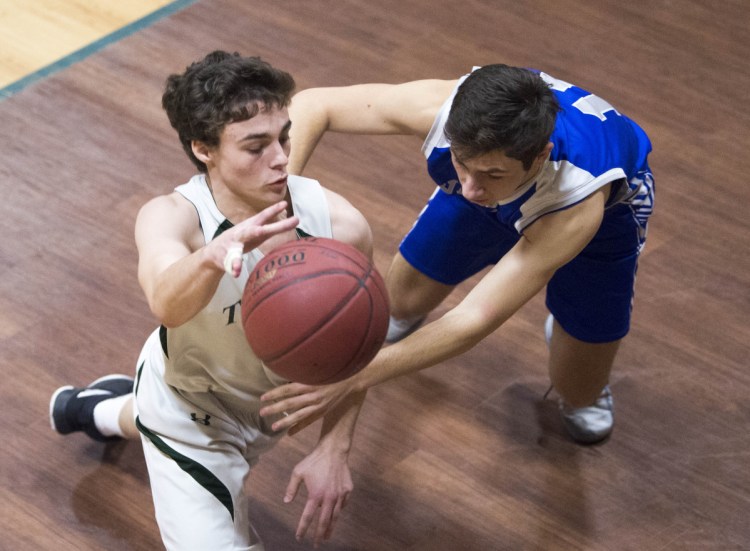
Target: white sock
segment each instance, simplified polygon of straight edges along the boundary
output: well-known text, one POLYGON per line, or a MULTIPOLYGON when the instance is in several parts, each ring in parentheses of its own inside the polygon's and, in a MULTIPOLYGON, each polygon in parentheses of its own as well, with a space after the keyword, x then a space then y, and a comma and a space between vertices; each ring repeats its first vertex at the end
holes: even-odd
POLYGON ((93 413, 94 423, 97 429, 105 436, 117 436, 124 437, 125 435, 120 427, 119 420, 120 414, 127 403, 134 397, 132 393, 109 399, 103 400, 94 407, 93 413))

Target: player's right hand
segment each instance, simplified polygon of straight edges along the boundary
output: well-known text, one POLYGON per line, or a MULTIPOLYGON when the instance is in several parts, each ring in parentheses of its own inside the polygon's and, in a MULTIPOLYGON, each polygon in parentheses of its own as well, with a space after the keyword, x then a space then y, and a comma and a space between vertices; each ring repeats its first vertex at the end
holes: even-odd
POLYGON ((299 219, 295 216, 281 219, 277 218, 287 207, 287 201, 282 201, 264 209, 259 213, 245 220, 224 232, 206 247, 206 251, 214 264, 234 277, 239 277, 242 267, 242 255, 257 247, 272 236, 293 229, 299 224, 299 219))

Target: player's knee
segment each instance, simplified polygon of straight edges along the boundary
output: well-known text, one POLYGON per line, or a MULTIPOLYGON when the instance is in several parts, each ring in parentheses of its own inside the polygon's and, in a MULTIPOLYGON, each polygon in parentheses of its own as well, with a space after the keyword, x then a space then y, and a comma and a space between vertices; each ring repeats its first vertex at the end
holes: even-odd
POLYGON ((445 297, 449 294, 452 288, 424 280, 416 280, 406 284, 388 286, 391 317, 398 319, 407 319, 424 317, 442 302, 445 297))
POLYGON ((391 316, 397 319, 405 319, 425 316, 445 299, 454 287, 443 284, 423 274, 408 264, 401 256, 397 255, 386 277, 386 285, 389 295, 391 316))

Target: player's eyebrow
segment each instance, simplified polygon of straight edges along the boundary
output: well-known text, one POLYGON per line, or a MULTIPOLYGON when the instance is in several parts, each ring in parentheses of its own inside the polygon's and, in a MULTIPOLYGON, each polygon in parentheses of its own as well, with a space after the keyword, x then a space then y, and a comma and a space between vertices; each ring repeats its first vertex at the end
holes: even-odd
MULTIPOLYGON (((257 139, 266 139, 272 136, 267 131, 262 133, 252 133, 243 137, 238 141, 247 141, 257 139)), ((287 121, 287 122, 281 130, 281 134, 288 132, 291 127, 291 121, 287 121)))
MULTIPOLYGON (((501 167, 495 166, 491 166, 491 167, 479 169, 478 172, 489 174, 490 173, 508 173, 509 170, 501 167)), ((465 161, 460 158, 456 155, 456 161, 464 167, 466 167, 465 161)))
POLYGON ((492 173, 496 172, 501 173, 505 173, 509 172, 508 170, 500 167, 490 167, 488 168, 479 170, 479 172, 488 173, 492 173))

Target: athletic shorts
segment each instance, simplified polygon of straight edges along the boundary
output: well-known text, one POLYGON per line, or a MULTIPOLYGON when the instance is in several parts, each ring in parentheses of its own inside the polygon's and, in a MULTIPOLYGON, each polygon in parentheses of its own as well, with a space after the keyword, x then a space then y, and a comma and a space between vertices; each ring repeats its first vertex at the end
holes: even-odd
MULTIPOLYGON (((547 285, 546 306, 568 334, 584 342, 601 343, 617 340, 625 336, 629 330, 638 258, 645 242, 647 223, 653 204, 653 180, 650 172, 644 171, 643 176, 648 181, 647 192, 632 203, 620 204, 607 208, 600 228, 592 240, 579 255, 557 271, 547 285)), ((437 189, 400 245, 400 252, 406 261, 423 274, 446 285, 456 285, 485 268, 498 262, 519 240, 519 234, 499 221, 495 210, 477 205, 456 194, 449 194, 437 189)))
POLYGON ((243 489, 252 465, 257 462, 259 455, 273 446, 282 433, 273 433, 258 416, 260 402, 248 403, 230 395, 214 393, 185 393, 165 384, 163 355, 156 331, 149 337, 138 361, 135 391, 136 401, 136 423, 140 431, 150 480, 157 521, 165 547, 169 550, 198 550, 214 549, 251 550, 262 549, 254 532, 248 516, 248 497, 243 489))

